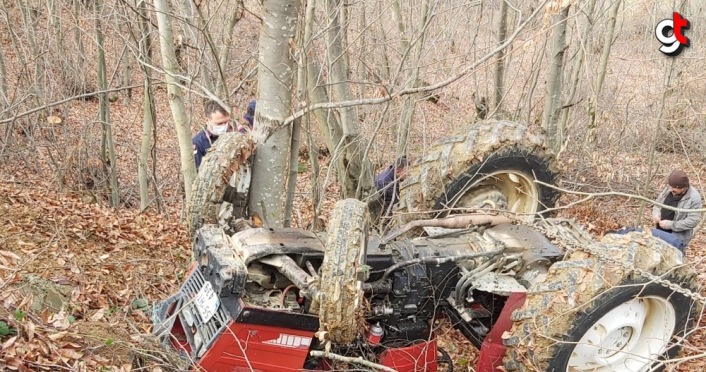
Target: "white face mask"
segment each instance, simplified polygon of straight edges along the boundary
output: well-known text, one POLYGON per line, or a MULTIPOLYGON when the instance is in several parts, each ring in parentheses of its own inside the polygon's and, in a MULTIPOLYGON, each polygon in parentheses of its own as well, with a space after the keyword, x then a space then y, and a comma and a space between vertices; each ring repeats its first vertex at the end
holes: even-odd
POLYGON ((211 133, 215 136, 219 136, 226 133, 228 129, 228 125, 227 124, 225 125, 213 125, 211 131, 211 133))

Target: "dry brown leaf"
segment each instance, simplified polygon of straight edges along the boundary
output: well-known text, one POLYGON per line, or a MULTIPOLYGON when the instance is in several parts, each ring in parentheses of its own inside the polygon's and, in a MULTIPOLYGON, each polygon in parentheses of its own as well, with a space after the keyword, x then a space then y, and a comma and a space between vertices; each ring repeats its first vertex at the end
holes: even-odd
POLYGON ((54 341, 57 341, 64 337, 69 333, 65 331, 61 331, 63 332, 58 332, 47 336, 48 338, 54 341))
POLYGON ((91 321, 99 321, 102 319, 103 319, 105 313, 107 309, 108 308, 101 308, 93 315, 90 318, 91 321))
POLYGON ((2 349, 5 350, 9 349, 15 342, 17 340, 18 336, 13 336, 2 344, 2 349))
MULTIPOLYGON (((10 258, 17 261, 21 260, 20 256, 12 252, 4 250, 0 250, 0 255, 10 258)), ((23 242, 20 240, 18 240, 18 244, 22 244, 23 242)))
POLYGON ((27 338, 30 342, 34 339, 35 331, 35 327, 34 323, 30 321, 28 323, 26 328, 27 338))
POLYGON ((61 117, 54 115, 47 117, 47 122, 50 124, 57 125, 62 123, 63 121, 61 117))
POLYGON ((58 350, 58 353, 63 357, 69 359, 79 360, 83 357, 83 353, 77 352, 76 350, 69 348, 63 348, 58 350))

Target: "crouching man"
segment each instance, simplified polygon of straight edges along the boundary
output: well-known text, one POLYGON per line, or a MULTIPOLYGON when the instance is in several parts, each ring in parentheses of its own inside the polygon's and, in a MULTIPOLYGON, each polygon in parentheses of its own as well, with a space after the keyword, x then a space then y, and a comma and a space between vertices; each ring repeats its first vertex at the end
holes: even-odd
POLYGON ((694 231, 701 218, 701 212, 689 212, 688 210, 702 209, 702 202, 700 194, 695 188, 690 186, 689 178, 685 172, 681 170, 673 170, 669 176, 667 181, 667 185, 658 196, 655 201, 658 203, 684 211, 675 211, 655 205, 652 212, 652 216, 656 231, 654 235, 658 236, 664 233, 670 234, 680 242, 683 246, 680 250, 684 251, 693 237, 694 231))

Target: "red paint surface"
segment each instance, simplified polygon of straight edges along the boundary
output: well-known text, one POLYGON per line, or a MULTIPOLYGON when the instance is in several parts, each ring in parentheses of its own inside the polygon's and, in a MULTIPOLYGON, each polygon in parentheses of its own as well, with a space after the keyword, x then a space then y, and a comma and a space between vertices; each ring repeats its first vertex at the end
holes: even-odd
POLYGON ((225 371, 301 371, 307 357, 313 337, 313 332, 233 322, 227 327, 197 364, 204 370, 210 372, 225 371))
POLYGON ((437 372, 437 346, 436 337, 430 341, 423 341, 408 347, 388 349, 383 352, 380 356, 380 364, 394 369, 400 372, 437 372))
POLYGON ((503 366, 503 358, 506 352, 506 348, 503 342, 502 336, 506 331, 510 331, 512 324, 511 316, 513 311, 524 304, 526 297, 526 292, 513 292, 508 298, 499 317, 486 337, 482 345, 481 350, 476 369, 477 372, 497 372, 504 371, 499 368, 503 366))

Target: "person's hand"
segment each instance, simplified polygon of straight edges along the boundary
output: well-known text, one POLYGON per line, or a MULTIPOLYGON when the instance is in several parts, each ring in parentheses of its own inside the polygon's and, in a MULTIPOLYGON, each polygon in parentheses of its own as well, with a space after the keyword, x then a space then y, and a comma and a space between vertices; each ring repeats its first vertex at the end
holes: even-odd
POLYGON ((661 221, 661 220, 660 216, 655 215, 651 216, 653 217, 653 221, 655 224, 659 224, 661 221))
POLYGON ((662 229, 671 230, 673 223, 673 221, 667 220, 661 220, 660 222, 659 220, 659 225, 662 229))

